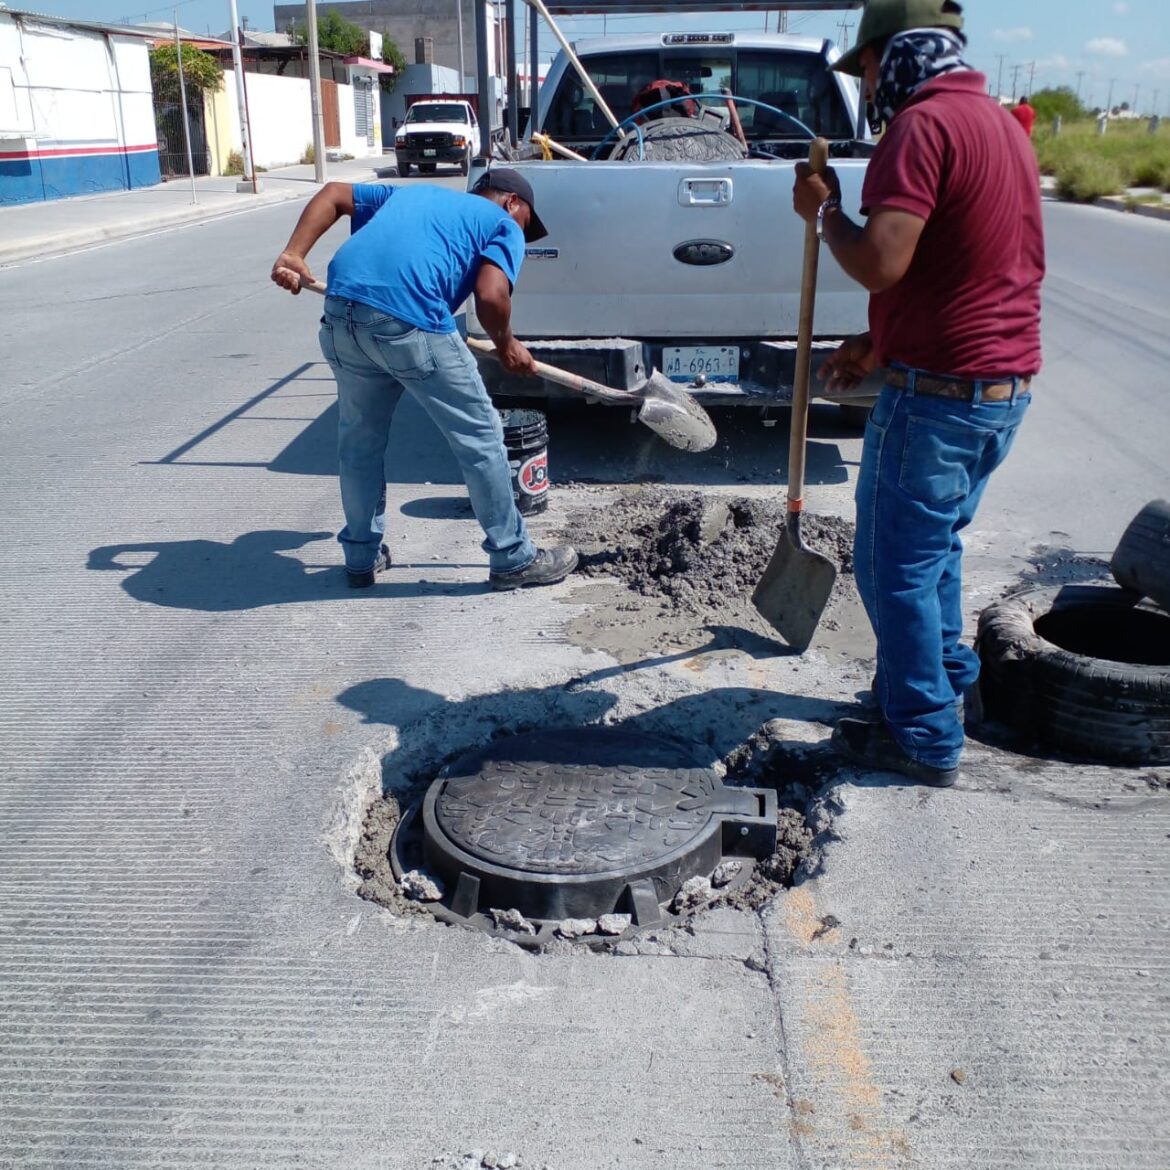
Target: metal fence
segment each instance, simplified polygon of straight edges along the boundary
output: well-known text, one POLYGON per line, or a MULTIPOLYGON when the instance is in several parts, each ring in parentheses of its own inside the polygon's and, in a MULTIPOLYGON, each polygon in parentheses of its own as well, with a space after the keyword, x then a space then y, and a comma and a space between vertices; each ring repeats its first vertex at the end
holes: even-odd
MULTIPOLYGON (((180 103, 155 100, 154 106, 160 168, 163 178, 169 178, 189 175, 182 112, 180 103)), ((200 94, 196 104, 188 101, 188 118, 195 175, 209 175, 211 170, 211 156, 205 133, 203 100, 200 94)))

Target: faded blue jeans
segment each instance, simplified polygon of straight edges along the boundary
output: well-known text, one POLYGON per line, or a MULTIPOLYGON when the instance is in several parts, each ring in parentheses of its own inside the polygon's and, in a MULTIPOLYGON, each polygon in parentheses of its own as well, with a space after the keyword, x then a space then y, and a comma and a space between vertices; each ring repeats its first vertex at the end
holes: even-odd
POLYGON ((921 395, 886 385, 867 423, 857 486, 856 582, 877 639, 876 693, 886 724, 904 751, 916 761, 944 770, 957 766, 965 737, 956 702, 979 677, 979 660, 973 649, 962 644, 961 531, 972 521, 991 473, 1007 455, 1032 397, 1022 392, 1011 400, 969 402, 921 395))
POLYGON ((475 360, 458 334, 428 333, 366 305, 330 297, 326 299, 319 335, 321 349, 336 378, 339 404, 339 472, 345 526, 339 534, 347 569, 361 572, 374 566, 385 530, 386 478, 384 463, 392 419, 404 389, 412 394, 443 434, 463 474, 473 511, 485 534, 483 545, 492 572, 507 572, 525 568, 537 553, 515 504, 501 421, 482 383, 475 360))

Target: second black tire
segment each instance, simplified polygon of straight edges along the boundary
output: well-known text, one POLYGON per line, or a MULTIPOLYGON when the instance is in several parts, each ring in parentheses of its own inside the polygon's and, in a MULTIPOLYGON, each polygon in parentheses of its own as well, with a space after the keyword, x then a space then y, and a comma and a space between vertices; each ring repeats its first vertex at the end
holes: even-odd
POLYGON ((982 665, 980 688, 987 717, 1005 723, 1027 739, 1077 759, 1127 765, 1170 763, 1170 616, 1125 590, 1108 586, 1078 585, 1028 590, 987 607, 980 616, 976 643, 982 665))
POLYGON ((1170 500, 1155 500, 1146 505, 1129 524, 1114 553, 1110 567, 1115 580, 1125 588, 1150 598, 1170 612, 1170 500))

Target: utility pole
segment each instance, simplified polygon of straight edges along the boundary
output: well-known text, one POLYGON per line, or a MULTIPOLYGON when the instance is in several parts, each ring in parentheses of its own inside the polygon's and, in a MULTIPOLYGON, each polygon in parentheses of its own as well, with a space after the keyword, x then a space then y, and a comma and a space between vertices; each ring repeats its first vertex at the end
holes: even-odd
POLYGON ((1012 101, 1015 102, 1017 98, 1018 82, 1018 77, 1023 66, 1019 64, 1012 66, 1012 101))
POLYGON ((456 0, 458 48, 458 55, 460 79, 459 84, 460 92, 465 88, 466 81, 463 18, 463 0, 456 0))
POLYGON ((251 136, 244 90, 244 70, 238 25, 238 18, 236 0, 229 0, 233 48, 233 67, 241 131, 243 162, 243 173, 244 183, 236 185, 238 189, 245 186, 251 191, 254 187, 254 171, 251 146, 251 136))
POLYGON ((782 10, 778 15, 779 24, 778 31, 781 33, 788 33, 789 29, 789 18, 787 10, 782 10))
POLYGON ((1076 97, 1079 106, 1080 103, 1082 82, 1084 75, 1084 71, 1079 71, 1076 73, 1077 81, 1076 97))
POLYGON ((1002 81, 1003 65, 1006 55, 1004 54, 997 54, 998 67, 995 98, 998 102, 1002 94, 1002 81))
POLYGON ((849 33, 853 26, 844 16, 837 26, 841 31, 838 42, 841 53, 847 52, 849 47, 849 33))
POLYGON ((173 12, 175 42, 180 91, 180 103, 182 112, 183 128, 187 162, 191 188, 191 198, 192 204, 197 204, 192 148, 185 91, 185 82, 183 68, 182 52, 176 8, 173 12))
POLYGON ((1132 112, 1136 115, 1138 112, 1138 97, 1140 90, 1140 84, 1135 84, 1134 89, 1134 97, 1132 107, 1132 112))
POLYGON ((1034 91, 1034 85, 1035 61, 1029 62, 1029 82, 1027 95, 1029 99, 1034 91))
POLYGON ((323 184, 326 178, 325 159, 325 143, 321 89, 320 65, 316 5, 316 0, 307 0, 306 5, 310 78, 311 113, 313 126, 314 168, 315 181, 319 184, 323 184))
POLYGON ((1111 78, 1109 84, 1107 101, 1105 109, 1107 116, 1112 116, 1112 98, 1114 85, 1116 81, 1116 78, 1111 78))

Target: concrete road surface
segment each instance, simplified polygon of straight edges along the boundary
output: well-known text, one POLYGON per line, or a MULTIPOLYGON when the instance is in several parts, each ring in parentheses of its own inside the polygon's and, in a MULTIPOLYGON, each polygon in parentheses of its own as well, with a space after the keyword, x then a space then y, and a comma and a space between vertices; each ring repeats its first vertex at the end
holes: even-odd
MULTIPOLYGON (((517 596, 485 591, 486 563, 452 461, 417 408, 400 411, 390 450, 393 570, 368 594, 346 590, 339 568, 331 379, 315 345, 319 301, 277 293, 266 274, 301 205, 293 203, 1 272, 3 556, 0 572, 0 656, 5 663, 0 760, 0 1165, 39 1170, 160 1168, 407 1170, 464 1165, 472 1150, 551 1170, 982 1168, 1162 1170, 1169 1166, 1170 770, 1071 765, 973 741, 959 787, 939 793, 844 769, 828 775, 814 809, 819 852, 797 886, 757 914, 724 909, 608 956, 569 947, 533 956, 502 940, 393 915, 354 894, 353 850, 370 797, 505 729, 604 722, 684 737, 713 764, 773 717, 793 744, 814 753, 870 678, 865 631, 821 642, 798 660, 759 640, 616 658, 570 637, 583 618, 605 625, 617 592, 578 580, 517 596)), ((1044 310, 1048 364, 1016 451, 993 483, 967 546, 970 613, 1070 552, 1104 556, 1145 501, 1167 495, 1170 224, 1048 204, 1051 271, 1044 310)), ((706 457, 676 455, 600 408, 552 419, 553 504, 533 529, 551 539, 576 511, 604 508, 633 483, 659 482, 727 496, 781 492, 786 434, 721 415, 721 444, 706 457)), ((849 515, 860 442, 821 406, 814 417, 809 499, 814 511, 849 515)))

